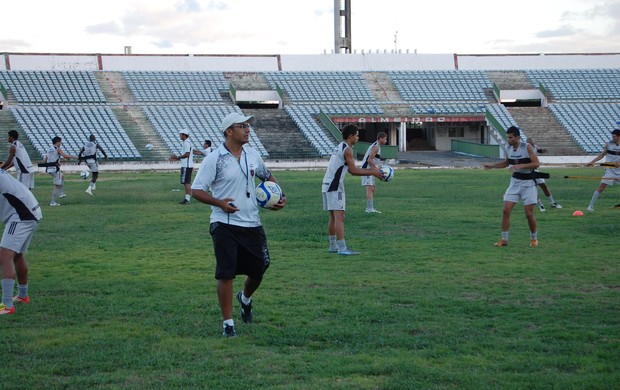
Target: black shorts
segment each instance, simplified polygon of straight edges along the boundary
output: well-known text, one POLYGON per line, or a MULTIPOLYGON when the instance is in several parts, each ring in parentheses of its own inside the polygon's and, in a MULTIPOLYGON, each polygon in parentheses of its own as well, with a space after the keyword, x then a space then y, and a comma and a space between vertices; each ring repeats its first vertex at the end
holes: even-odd
POLYGON ((183 167, 185 168, 181 168, 180 180, 180 184, 191 184, 193 168, 187 168, 183 167))
POLYGON ((212 235, 216 262, 215 279, 234 279, 236 275, 246 275, 256 281, 261 281, 265 272, 270 264, 270 260, 265 232, 262 226, 256 227, 242 227, 216 222, 210 224, 210 234, 212 235))

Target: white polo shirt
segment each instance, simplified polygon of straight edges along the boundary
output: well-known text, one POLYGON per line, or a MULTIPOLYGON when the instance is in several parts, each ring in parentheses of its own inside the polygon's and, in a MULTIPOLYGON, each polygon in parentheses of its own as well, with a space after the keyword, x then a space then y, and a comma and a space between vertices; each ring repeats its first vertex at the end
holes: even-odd
POLYGON ((271 172, 267 169, 259 153, 247 145, 243 145, 240 161, 227 150, 223 142, 219 147, 204 159, 192 184, 191 189, 208 191, 210 189, 212 196, 219 199, 232 198, 235 206, 240 210, 234 213, 226 213, 220 208, 216 206, 211 206, 212 210, 210 222, 220 222, 243 227, 253 227, 262 226, 259 214, 259 207, 257 203, 255 194, 256 178, 266 180, 271 176, 271 172))

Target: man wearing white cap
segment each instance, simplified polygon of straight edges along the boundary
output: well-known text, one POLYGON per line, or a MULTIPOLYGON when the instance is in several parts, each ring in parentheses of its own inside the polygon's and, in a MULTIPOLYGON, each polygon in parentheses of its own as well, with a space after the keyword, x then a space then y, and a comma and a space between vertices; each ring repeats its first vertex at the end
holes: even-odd
POLYGON ((193 147, 189 139, 189 134, 188 130, 182 130, 178 132, 182 143, 182 150, 180 155, 173 154, 170 159, 176 161, 181 161, 181 166, 180 183, 184 185, 185 193, 185 198, 179 203, 184 205, 191 204, 191 183, 193 167, 193 147))
MULTIPOLYGON (((259 215, 259 208, 255 194, 255 179, 277 182, 257 151, 248 145, 250 132, 250 121, 252 117, 232 112, 223 119, 220 128, 225 138, 218 148, 205 157, 191 187, 194 199, 211 206, 210 228, 216 260, 215 277, 217 281, 217 293, 223 319, 223 335, 227 337, 236 336, 233 318, 233 281, 237 275, 246 275, 243 289, 235 296, 241 307, 241 319, 246 323, 252 322, 253 318, 251 295, 257 290, 270 263, 270 259, 266 237, 259 215)), ((286 205, 286 197, 282 193, 282 200, 271 209, 278 210, 286 205)))

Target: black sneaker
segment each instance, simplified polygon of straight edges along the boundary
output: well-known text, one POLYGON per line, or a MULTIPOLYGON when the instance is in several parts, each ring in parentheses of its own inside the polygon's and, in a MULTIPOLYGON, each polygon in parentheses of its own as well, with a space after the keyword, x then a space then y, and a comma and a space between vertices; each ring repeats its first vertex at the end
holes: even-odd
POLYGON ((236 332, 235 331, 234 326, 229 325, 225 325, 223 333, 224 338, 225 337, 234 337, 236 336, 236 332))
POLYGON ((192 203, 191 202, 191 201, 186 199, 184 199, 178 203, 185 205, 192 203))
POLYGON ((244 304, 241 297, 242 297, 242 291, 240 291, 237 295, 238 302, 240 303, 241 307, 241 317, 244 323, 251 323, 253 319, 252 305, 252 301, 248 304, 244 304))

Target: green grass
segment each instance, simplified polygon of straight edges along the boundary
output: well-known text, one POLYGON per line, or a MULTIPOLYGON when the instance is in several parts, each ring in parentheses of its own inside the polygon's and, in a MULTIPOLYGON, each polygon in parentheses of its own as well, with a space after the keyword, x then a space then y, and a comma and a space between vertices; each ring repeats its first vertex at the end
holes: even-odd
MULTIPOLYGON (((611 207, 620 202, 617 187, 609 187, 597 202, 596 212, 573 218, 572 211, 586 207, 598 181, 560 179, 565 175, 599 175, 599 170, 554 168, 548 184, 563 209, 538 213, 540 247, 528 248, 529 235, 521 204, 513 211, 510 247, 497 249, 492 244, 499 238, 502 198, 510 176, 503 170, 397 170, 393 182, 377 184, 376 205, 383 215, 364 214, 365 198, 358 177, 347 177, 346 243, 363 254, 345 258, 327 253, 327 213, 322 211, 320 187, 323 172, 275 172, 290 200, 287 208, 279 212, 261 211, 273 262, 255 296, 255 323, 242 324, 235 302, 236 339, 221 337, 221 317, 215 294, 214 259, 208 228, 210 207, 197 203, 181 207, 177 173, 102 173, 95 196, 85 195, 86 182, 69 174, 63 207, 50 208, 51 179, 38 175, 35 193, 43 206, 44 218, 29 251, 31 304, 19 306, 16 315, 1 318, 3 388, 112 388, 166 388, 385 389, 504 388, 609 389, 620 387, 620 283, 618 245, 620 210, 611 207)), ((241 288, 242 278, 237 278, 235 291, 241 288)))

